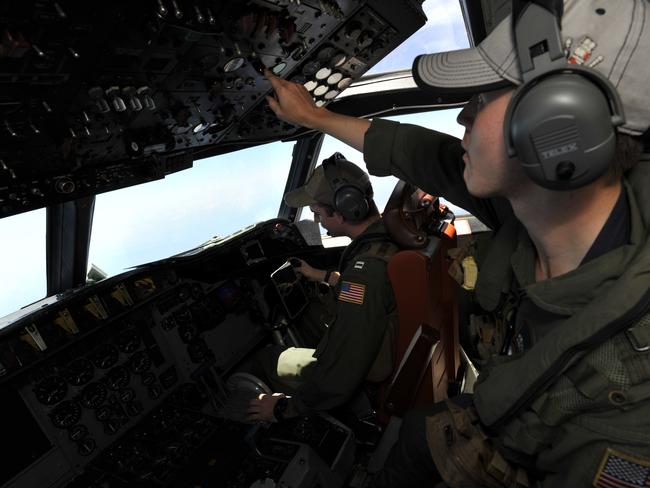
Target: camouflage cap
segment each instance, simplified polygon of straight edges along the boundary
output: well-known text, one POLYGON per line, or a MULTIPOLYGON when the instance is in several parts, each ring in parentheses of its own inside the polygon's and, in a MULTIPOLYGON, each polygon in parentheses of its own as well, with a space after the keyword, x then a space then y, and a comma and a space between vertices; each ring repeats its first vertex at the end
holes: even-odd
MULTIPOLYGON (((329 182, 325 174, 323 165, 315 168, 305 185, 285 194, 284 199, 288 206, 297 208, 317 204, 324 204, 335 207, 334 200, 334 191, 332 182, 329 182)), ((336 186, 339 187, 347 183, 358 187, 363 190, 367 196, 372 197, 372 188, 368 174, 355 164, 344 159, 337 159, 336 164, 336 186)))

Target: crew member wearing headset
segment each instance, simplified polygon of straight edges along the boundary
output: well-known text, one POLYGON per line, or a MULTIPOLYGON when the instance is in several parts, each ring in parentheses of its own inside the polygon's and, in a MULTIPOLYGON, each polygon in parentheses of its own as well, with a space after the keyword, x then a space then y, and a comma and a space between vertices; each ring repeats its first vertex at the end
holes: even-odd
POLYGON ((296 269, 310 279, 320 279, 332 286, 337 297, 335 315, 316 349, 269 347, 261 351, 256 360, 258 368, 276 393, 265 395, 251 401, 248 411, 248 420, 281 420, 314 410, 328 410, 345 404, 360 390, 365 381, 376 383, 384 380, 391 374, 393 363, 393 347, 396 324, 396 307, 386 268, 388 259, 397 249, 388 236, 373 197, 373 191, 368 174, 356 165, 348 161, 338 152, 315 169, 305 185, 285 195, 285 200, 289 206, 297 208, 309 206, 315 218, 327 231, 330 236, 348 236, 353 240, 342 253, 337 271, 329 272, 308 267, 303 261, 296 269))
POLYGON ((513 11, 475 48, 416 57, 412 70, 416 83, 436 97, 447 93, 473 95, 457 118, 466 129, 462 141, 424 128, 377 119, 370 121, 339 115, 323 107, 317 108, 304 88, 268 74, 276 96, 267 98, 272 109, 283 120, 326 132, 363 151, 369 172, 378 175, 392 174, 470 211, 494 231, 493 242, 479 272, 475 293, 482 308, 498 317, 505 330, 498 354, 482 366, 473 395, 448 400, 405 416, 399 439, 374 485, 397 487, 433 486, 442 479, 448 486, 569 486, 641 486, 650 480, 650 196, 650 161, 642 145, 650 123, 648 94, 650 38, 650 3, 646 0, 607 2, 600 0, 521 0, 513 2, 513 11))

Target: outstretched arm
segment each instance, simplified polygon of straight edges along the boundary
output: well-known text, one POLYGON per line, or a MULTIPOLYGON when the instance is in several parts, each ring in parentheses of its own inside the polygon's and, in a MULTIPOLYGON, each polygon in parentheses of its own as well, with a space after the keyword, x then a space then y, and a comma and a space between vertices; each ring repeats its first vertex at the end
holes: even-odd
POLYGON ((338 139, 363 153, 364 138, 366 131, 371 126, 368 120, 353 117, 334 113, 323 107, 316 107, 309 92, 302 85, 284 80, 274 75, 267 69, 265 75, 273 87, 275 93, 275 97, 267 96, 267 100, 271 109, 282 120, 289 123, 321 131, 338 139))

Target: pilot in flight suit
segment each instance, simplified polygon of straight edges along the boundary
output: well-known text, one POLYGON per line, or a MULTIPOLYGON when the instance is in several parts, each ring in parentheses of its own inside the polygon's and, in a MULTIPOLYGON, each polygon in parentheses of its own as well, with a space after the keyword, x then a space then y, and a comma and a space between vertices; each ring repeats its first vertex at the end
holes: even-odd
POLYGON ((467 209, 494 230, 493 242, 479 272, 475 296, 484 310, 495 315, 507 330, 502 352, 482 366, 474 394, 405 416, 398 442, 375 484, 383 487, 432 486, 442 478, 449 486, 507 487, 646 486, 650 483, 650 240, 650 156, 641 153, 650 122, 647 54, 650 50, 650 5, 647 0, 602 1, 598 0, 515 2, 516 14, 505 18, 477 48, 418 57, 414 64, 414 77, 420 86, 435 93, 476 93, 457 117, 466 130, 462 141, 424 128, 389 121, 354 119, 314 106, 305 89, 268 74, 277 97, 268 99, 271 107, 284 121, 324 131, 362 150, 371 174, 392 174, 467 209), (512 94, 523 82, 521 53, 530 57, 524 68, 557 65, 558 70, 512 94), (527 124, 535 119, 552 124, 570 121, 554 133, 535 133, 527 124), (518 50, 513 41, 527 35, 547 35, 518 50), (554 119, 538 119, 553 105, 557 114, 554 119), (593 138, 602 129, 607 136, 599 143, 593 138), (522 107, 515 125, 513 107, 522 107), (506 151, 516 138, 516 151, 506 151), (548 62, 551 52, 559 55, 548 62))
MULTIPOLYGON (((396 322, 396 308, 386 269, 388 259, 398 249, 387 234, 374 201, 372 187, 367 173, 337 153, 315 169, 305 185, 285 195, 285 201, 292 207, 310 206, 317 220, 333 236, 347 235, 352 241, 342 253, 338 268, 341 273, 328 273, 322 279, 333 286, 337 298, 335 315, 315 350, 303 348, 267 348, 258 355, 257 363, 275 391, 292 395, 284 405, 280 416, 287 417, 311 410, 327 410, 344 404, 358 392, 364 381, 381 382, 390 375, 393 364, 393 347, 396 322)), ((276 395, 252 401, 249 413, 250 420, 263 419, 272 420, 275 404, 280 397, 276 395)))

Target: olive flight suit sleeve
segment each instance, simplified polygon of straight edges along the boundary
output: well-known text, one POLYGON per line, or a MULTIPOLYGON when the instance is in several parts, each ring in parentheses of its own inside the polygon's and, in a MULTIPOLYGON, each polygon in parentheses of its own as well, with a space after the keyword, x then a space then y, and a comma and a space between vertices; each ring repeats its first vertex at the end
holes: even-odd
POLYGON ((497 229, 500 225, 512 212, 509 202, 502 198, 478 198, 471 195, 467 188, 463 177, 464 165, 462 158, 464 152, 460 140, 452 136, 418 126, 380 119, 374 119, 365 136, 364 143, 364 157, 369 173, 378 176, 393 175, 420 188, 430 194, 442 197, 468 211, 492 229, 497 229))
POLYGON ((298 390, 294 398, 294 407, 299 413, 309 410, 326 410, 344 404, 360 388, 380 350, 389 320, 389 316, 395 307, 392 289, 389 282, 385 260, 367 257, 352 261, 340 277, 338 285, 339 290, 336 315, 314 353, 317 359, 306 381, 298 390))

